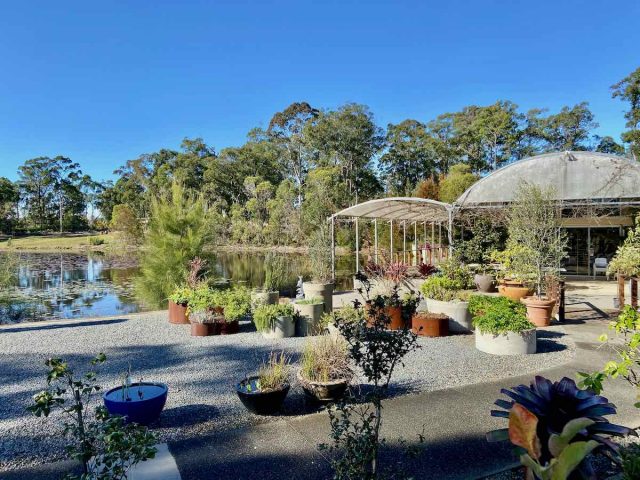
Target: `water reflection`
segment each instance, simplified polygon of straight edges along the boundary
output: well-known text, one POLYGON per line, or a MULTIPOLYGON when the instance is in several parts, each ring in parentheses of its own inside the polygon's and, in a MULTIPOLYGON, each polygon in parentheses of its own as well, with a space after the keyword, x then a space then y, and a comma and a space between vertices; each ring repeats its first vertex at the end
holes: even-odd
MULTIPOLYGON (((17 323, 24 321, 113 315, 145 311, 145 305, 135 298, 133 285, 138 269, 135 258, 107 256, 94 253, 88 254, 54 253, 21 253, 16 268, 16 286, 0 289, 0 323, 17 323)), ((265 253, 225 252, 209 256, 208 261, 217 275, 251 287, 262 286, 265 276, 264 267, 265 253)), ((301 254, 286 254, 289 268, 281 294, 291 296, 295 294, 295 288, 299 275, 309 276, 308 258, 301 254)), ((338 257, 337 272, 337 289, 350 289, 353 270, 353 257, 338 257)), ((0 263, 7 258, 0 252, 0 263)))

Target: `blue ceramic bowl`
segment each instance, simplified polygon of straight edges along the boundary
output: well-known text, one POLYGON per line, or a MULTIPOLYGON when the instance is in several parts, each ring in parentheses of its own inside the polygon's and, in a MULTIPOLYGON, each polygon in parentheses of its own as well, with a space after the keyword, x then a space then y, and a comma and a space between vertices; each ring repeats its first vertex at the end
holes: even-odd
POLYGON ((132 384, 129 388, 128 398, 124 398, 123 386, 114 388, 106 392, 103 396, 103 401, 108 412, 112 415, 116 415, 125 416, 127 423, 137 423, 143 425, 149 425, 158 419, 165 405, 168 393, 168 386, 162 383, 141 382, 132 384))

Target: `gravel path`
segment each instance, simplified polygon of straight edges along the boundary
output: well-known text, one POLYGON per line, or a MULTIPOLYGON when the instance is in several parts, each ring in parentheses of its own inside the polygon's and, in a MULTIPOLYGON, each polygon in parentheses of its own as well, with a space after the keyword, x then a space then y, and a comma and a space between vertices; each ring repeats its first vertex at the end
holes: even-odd
MULTIPOLYGON (((248 324, 242 325, 240 335, 191 338, 188 326, 169 325, 164 312, 132 315, 122 319, 102 321, 79 320, 57 323, 26 324, 0 328, 0 470, 61 458, 60 440, 54 437, 59 425, 52 419, 43 420, 28 415, 24 410, 35 393, 45 387, 45 359, 52 356, 62 357, 80 370, 100 351, 108 356, 99 377, 104 388, 118 386, 120 376, 130 363, 135 377, 169 384, 170 393, 162 418, 154 429, 163 441, 189 437, 215 430, 270 420, 248 414, 235 395, 234 384, 246 374, 254 372, 271 350, 285 349, 296 359, 306 339, 294 338, 277 341, 265 339, 248 324)), ((421 349, 407 356, 405 366, 396 371, 392 387, 395 394, 434 390, 540 371, 569 361, 574 353, 573 345, 558 327, 539 331, 538 355, 498 357, 475 350, 473 334, 434 339, 420 338, 421 349)), ((298 415, 314 410, 305 403, 301 390, 295 385, 285 403, 284 415, 298 415)))

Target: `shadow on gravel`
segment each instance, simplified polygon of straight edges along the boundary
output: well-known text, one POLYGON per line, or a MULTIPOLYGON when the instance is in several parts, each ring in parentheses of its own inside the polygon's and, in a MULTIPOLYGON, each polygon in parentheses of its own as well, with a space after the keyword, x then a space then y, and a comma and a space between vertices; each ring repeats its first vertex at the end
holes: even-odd
POLYGON ((219 411, 214 405, 200 404, 192 404, 166 409, 163 412, 158 422, 152 425, 153 428, 183 428, 195 425, 212 420, 221 416, 219 411))
POLYGON ((554 331, 547 331, 539 329, 537 331, 537 353, 549 353, 563 351, 567 349, 567 345, 559 342, 556 340, 566 335, 560 332, 554 331))
POLYGON ((53 330, 67 328, 71 328, 92 326, 109 325, 121 323, 128 321, 127 319, 112 319, 114 320, 90 321, 70 321, 59 324, 53 324, 33 325, 18 327, 0 329, 0 332, 5 333, 12 333, 27 332, 43 330, 53 330))

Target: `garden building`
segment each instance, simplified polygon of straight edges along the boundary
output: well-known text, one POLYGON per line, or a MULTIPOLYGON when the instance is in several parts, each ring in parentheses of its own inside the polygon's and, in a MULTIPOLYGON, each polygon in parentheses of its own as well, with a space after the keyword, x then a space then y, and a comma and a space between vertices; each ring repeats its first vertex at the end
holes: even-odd
POLYGON ((633 225, 634 217, 640 208, 640 164, 625 157, 602 153, 569 151, 537 155, 510 164, 487 175, 475 183, 452 204, 419 198, 403 197, 382 198, 352 206, 334 214, 331 218, 333 233, 336 220, 347 219, 353 222, 356 232, 356 269, 360 269, 360 224, 363 220, 373 222, 375 239, 370 249, 376 261, 379 256, 409 263, 434 262, 447 256, 451 251, 455 233, 460 234, 470 219, 477 215, 489 215, 499 218, 513 200, 518 185, 524 181, 544 187, 552 187, 563 213, 562 221, 569 237, 569 253, 564 266, 567 275, 591 275, 603 273, 625 235, 625 228, 633 225), (380 224, 389 229, 389 243, 381 247, 378 240, 380 224), (402 241, 398 243, 399 231, 402 241))

